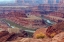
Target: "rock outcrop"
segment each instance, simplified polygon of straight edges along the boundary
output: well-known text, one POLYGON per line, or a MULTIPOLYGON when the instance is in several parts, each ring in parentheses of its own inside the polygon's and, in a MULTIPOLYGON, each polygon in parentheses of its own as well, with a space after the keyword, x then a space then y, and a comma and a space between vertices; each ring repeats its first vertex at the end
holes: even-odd
POLYGON ((50 39, 40 39, 28 38, 24 38, 19 40, 13 41, 11 42, 50 42, 52 40, 50 39))
POLYGON ((46 35, 50 37, 51 37, 50 34, 51 36, 54 32, 54 36, 55 35, 63 31, 64 31, 64 22, 60 22, 62 23, 58 23, 48 27, 48 29, 46 31, 46 35))
POLYGON ((64 42, 64 32, 62 32, 53 37, 51 42, 64 42))

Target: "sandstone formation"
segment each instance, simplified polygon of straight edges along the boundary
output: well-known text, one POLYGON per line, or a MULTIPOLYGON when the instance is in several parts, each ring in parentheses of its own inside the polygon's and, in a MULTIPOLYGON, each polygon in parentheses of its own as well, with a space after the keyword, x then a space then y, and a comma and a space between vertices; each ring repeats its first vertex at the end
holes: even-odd
POLYGON ((19 33, 10 33, 7 31, 1 31, 0 34, 0 42, 12 41, 17 40, 21 38, 22 40, 23 37, 27 37, 27 33, 24 31, 23 31, 19 33))
POLYGON ((53 37, 51 42, 64 42, 64 32, 62 32, 53 37))
POLYGON ((11 42, 50 42, 52 40, 48 38, 49 39, 40 39, 28 38, 24 38, 19 40, 13 41, 11 42))
POLYGON ((47 30, 46 31, 46 35, 50 37, 51 37, 50 34, 51 36, 54 32, 55 33, 54 36, 59 33, 63 31, 64 31, 64 22, 59 23, 52 25, 54 26, 49 26, 47 30))
POLYGON ((43 28, 37 29, 33 35, 33 38, 29 38, 27 32, 26 32, 22 30, 20 30, 18 29, 19 32, 16 33, 14 30, 13 32, 11 28, 10 32, 8 31, 0 31, 0 42, 64 42, 64 22, 62 22, 57 24, 47 27, 49 28, 43 28), (51 38, 50 39, 50 37, 51 37, 51 38))

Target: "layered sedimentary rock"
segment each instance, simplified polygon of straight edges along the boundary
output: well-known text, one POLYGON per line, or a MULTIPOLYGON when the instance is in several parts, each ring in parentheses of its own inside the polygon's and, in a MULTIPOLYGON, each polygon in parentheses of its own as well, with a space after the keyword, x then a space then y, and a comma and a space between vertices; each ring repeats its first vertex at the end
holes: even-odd
POLYGON ((21 38, 22 40, 23 37, 27 37, 28 35, 25 31, 21 31, 18 33, 10 33, 7 31, 1 31, 0 34, 0 42, 12 41, 17 40, 21 38))
POLYGON ((48 29, 46 31, 46 35, 50 37, 51 37, 52 34, 55 35, 63 31, 64 31, 64 22, 60 22, 62 23, 58 23, 52 26, 48 27, 48 29))
POLYGON ((14 34, 8 34, 0 38, 0 42, 6 42, 8 38, 12 35, 14 34))
POLYGON ((19 40, 13 41, 11 42, 50 42, 52 40, 50 39, 40 39, 28 38, 24 38, 19 40))
POLYGON ((64 32, 62 32, 53 37, 51 42, 64 42, 64 32))
POLYGON ((10 33, 6 31, 2 31, 1 33, 0 31, 0 38, 10 33))

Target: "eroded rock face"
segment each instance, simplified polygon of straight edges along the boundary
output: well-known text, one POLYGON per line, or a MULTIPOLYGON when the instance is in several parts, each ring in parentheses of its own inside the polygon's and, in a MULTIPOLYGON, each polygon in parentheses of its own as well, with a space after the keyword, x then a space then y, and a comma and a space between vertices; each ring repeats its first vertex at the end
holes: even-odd
POLYGON ((23 39, 16 41, 13 42, 50 42, 52 40, 48 38, 49 39, 40 39, 28 38, 23 38, 23 39))
POLYGON ((0 34, 0 42, 12 41, 17 40, 19 39, 17 38, 21 38, 21 39, 28 36, 27 32, 23 31, 19 33, 10 33, 7 31, 1 31, 0 34))
POLYGON ((53 35, 55 35, 63 31, 64 31, 64 22, 60 22, 62 23, 58 23, 52 26, 48 27, 48 29, 46 31, 46 35, 50 37, 52 37, 50 35, 54 33, 56 33, 53 35))
POLYGON ((64 32, 62 32, 53 37, 51 42, 64 42, 64 32))
POLYGON ((1 31, 0 34, 0 42, 6 42, 8 38, 12 35, 14 34, 9 34, 9 32, 5 31, 1 31))

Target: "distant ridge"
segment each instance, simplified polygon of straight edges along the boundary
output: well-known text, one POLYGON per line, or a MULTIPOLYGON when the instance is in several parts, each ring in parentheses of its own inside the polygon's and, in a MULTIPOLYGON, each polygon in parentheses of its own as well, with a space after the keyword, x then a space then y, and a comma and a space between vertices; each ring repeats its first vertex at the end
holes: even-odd
POLYGON ((15 0, 17 1, 12 0, 10 3, 9 0, 7 1, 9 2, 3 2, 5 1, 0 2, 0 6, 16 6, 20 5, 18 6, 29 5, 34 5, 47 4, 59 4, 59 3, 63 4, 64 2, 64 0, 15 0))

